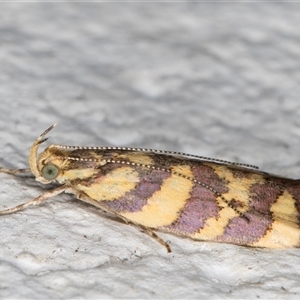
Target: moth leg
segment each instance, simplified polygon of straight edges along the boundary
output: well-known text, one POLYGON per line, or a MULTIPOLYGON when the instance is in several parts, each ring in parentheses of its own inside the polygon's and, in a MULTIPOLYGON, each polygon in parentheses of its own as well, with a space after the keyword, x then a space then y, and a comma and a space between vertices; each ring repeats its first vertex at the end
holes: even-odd
POLYGON ((151 229, 141 225, 133 222, 115 212, 113 212, 102 206, 101 203, 91 198, 86 194, 72 187, 66 189, 67 194, 68 193, 74 194, 78 199, 93 205, 97 207, 106 212, 107 212, 116 217, 123 220, 124 222, 128 224, 132 224, 139 228, 145 233, 149 235, 151 237, 155 239, 155 240, 166 248, 168 253, 170 253, 171 249, 167 242, 166 242, 161 238, 151 229))
POLYGON ((116 216, 120 218, 127 224, 131 224, 137 227, 143 231, 145 233, 156 240, 156 241, 162 245, 166 248, 168 253, 172 253, 170 245, 160 237, 152 230, 154 229, 148 228, 146 227, 131 221, 124 217, 120 215, 115 214, 116 216))
POLYGON ((12 175, 15 175, 27 173, 31 173, 31 170, 29 168, 25 169, 12 169, 0 168, 0 173, 4 173, 12 175))
POLYGON ((27 202, 11 208, 0 211, 0 215, 4 215, 13 213, 24 209, 30 206, 38 205, 46 200, 63 192, 66 190, 66 186, 61 186, 54 189, 43 193, 37 197, 27 202))
POLYGON ((117 214, 115 214, 116 216, 120 218, 127 224, 131 224, 137 227, 143 231, 145 233, 156 240, 156 241, 162 245, 166 248, 168 253, 172 253, 170 245, 160 237, 151 229, 141 225, 133 222, 122 216, 117 214))
POLYGON ((155 233, 152 229, 139 225, 135 224, 136 226, 140 227, 143 231, 144 232, 147 234, 151 237, 155 239, 155 240, 166 248, 168 253, 172 253, 170 245, 155 233))

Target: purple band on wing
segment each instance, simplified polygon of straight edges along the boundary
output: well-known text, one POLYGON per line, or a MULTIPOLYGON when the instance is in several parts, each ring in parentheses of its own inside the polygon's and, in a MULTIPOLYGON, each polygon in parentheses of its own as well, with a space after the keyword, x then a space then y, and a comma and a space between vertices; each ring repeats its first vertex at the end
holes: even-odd
MULTIPOLYGON (((295 200, 295 206, 297 210, 299 213, 300 215, 300 180, 294 180, 296 181, 292 182, 291 186, 287 188, 287 191, 292 195, 294 200, 295 200)), ((300 225, 300 217, 298 217, 298 222, 300 225)))
POLYGON ((276 185, 273 183, 267 182, 263 184, 255 184, 251 186, 249 193, 249 203, 253 210, 267 214, 271 213, 270 212, 270 207, 275 203, 282 192, 282 187, 278 186, 280 185, 276 185))
POLYGON ((240 244, 251 244, 257 241, 264 236, 272 224, 272 218, 265 215, 261 215, 256 213, 245 213, 246 218, 241 217, 237 217, 230 220, 224 231, 224 234, 216 238, 217 241, 224 242, 240 244))
MULTIPOLYGON (((190 233, 194 233, 205 227, 206 220, 212 217, 218 217, 219 208, 216 201, 216 197, 215 193, 206 187, 202 186, 196 182, 190 194, 190 197, 187 202, 180 214, 177 220, 171 225, 164 228, 167 230, 173 230, 179 233, 183 234, 190 233)), ((204 165, 197 165, 193 170, 194 177, 201 183, 205 184, 214 190, 219 193, 223 193, 228 191, 224 181, 220 178, 218 176, 211 167, 204 165)))
POLYGON ((160 190, 164 180, 170 177, 172 175, 164 171, 156 170, 143 170, 136 167, 136 171, 139 171, 139 176, 140 180, 136 187, 132 190, 128 192, 123 196, 115 200, 111 201, 103 201, 100 203, 113 211, 120 212, 136 212, 142 210, 143 206, 147 204, 149 198, 156 192, 160 190))
POLYGON ((192 233, 196 232, 204 227, 206 219, 217 216, 219 209, 215 200, 215 197, 213 193, 205 188, 200 186, 195 186, 191 193, 191 198, 187 202, 180 214, 177 220, 171 225, 164 227, 168 230, 173 230, 181 234, 192 233))
POLYGON ((227 182, 223 179, 218 176, 215 172, 214 169, 209 166, 200 164, 193 168, 193 173, 195 177, 196 180, 208 186, 218 193, 220 194, 227 193, 228 191, 227 182))

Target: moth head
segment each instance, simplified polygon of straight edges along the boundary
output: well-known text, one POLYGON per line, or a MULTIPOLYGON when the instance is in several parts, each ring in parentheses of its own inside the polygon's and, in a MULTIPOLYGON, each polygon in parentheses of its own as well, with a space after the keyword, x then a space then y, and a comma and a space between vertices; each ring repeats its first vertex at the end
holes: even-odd
POLYGON ((38 155, 39 146, 47 140, 44 136, 57 124, 54 124, 39 136, 33 144, 30 150, 29 161, 30 168, 36 179, 38 181, 45 184, 49 183, 55 180, 59 183, 62 184, 75 179, 81 179, 88 178, 98 173, 99 172, 98 168, 106 164, 108 159, 99 153, 95 156, 94 150, 82 149, 82 147, 78 147, 55 145, 51 145, 48 147, 38 155))
POLYGON ((43 151, 38 158, 38 150, 40 145, 49 139, 44 137, 57 125, 53 124, 38 137, 33 144, 30 150, 29 159, 29 164, 31 171, 35 176, 37 181, 44 183, 49 183, 54 180, 59 174, 59 168, 55 162, 51 162, 46 158, 51 156, 48 153, 47 149, 43 151))

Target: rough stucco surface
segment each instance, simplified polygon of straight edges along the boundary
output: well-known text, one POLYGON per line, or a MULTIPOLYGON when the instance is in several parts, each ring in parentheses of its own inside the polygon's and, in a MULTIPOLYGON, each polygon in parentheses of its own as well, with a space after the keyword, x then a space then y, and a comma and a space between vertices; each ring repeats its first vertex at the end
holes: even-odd
MULTIPOLYGON (((299 161, 300 137, 299 123, 300 93, 300 16, 299 3, 214 3, 0 3, 0 165, 7 167, 26 167, 29 147, 36 137, 53 122, 60 123, 51 134, 51 142, 72 145, 105 145, 134 146, 183 151, 201 155, 255 164, 267 171, 291 177, 300 177, 299 161)), ((300 253, 298 249, 279 251, 245 248, 232 245, 196 242, 166 234, 159 235, 171 243, 173 252, 168 255, 163 247, 135 228, 107 218, 95 208, 75 200, 70 195, 62 195, 53 198, 40 206, 0 218, 0 299, 30 299, 163 298, 179 299, 184 298, 232 298, 299 299, 300 253)), ((29 177, 15 178, 1 173, 0 198, 0 209, 20 204, 41 193, 45 188, 29 177)))

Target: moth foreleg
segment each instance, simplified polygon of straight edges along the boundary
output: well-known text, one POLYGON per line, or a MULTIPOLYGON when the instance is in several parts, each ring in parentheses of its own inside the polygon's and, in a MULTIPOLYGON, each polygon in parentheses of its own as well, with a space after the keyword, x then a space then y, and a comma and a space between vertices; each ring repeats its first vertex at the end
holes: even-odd
POLYGON ((50 198, 59 194, 65 191, 66 190, 66 186, 61 186, 52 190, 44 192, 44 193, 33 199, 27 202, 11 208, 4 210, 0 211, 0 215, 4 215, 13 213, 24 209, 30 206, 38 205, 43 202, 50 198))
POLYGON ((0 173, 4 173, 12 175, 24 174, 25 173, 29 173, 32 171, 29 168, 25 169, 12 169, 0 168, 0 173))

